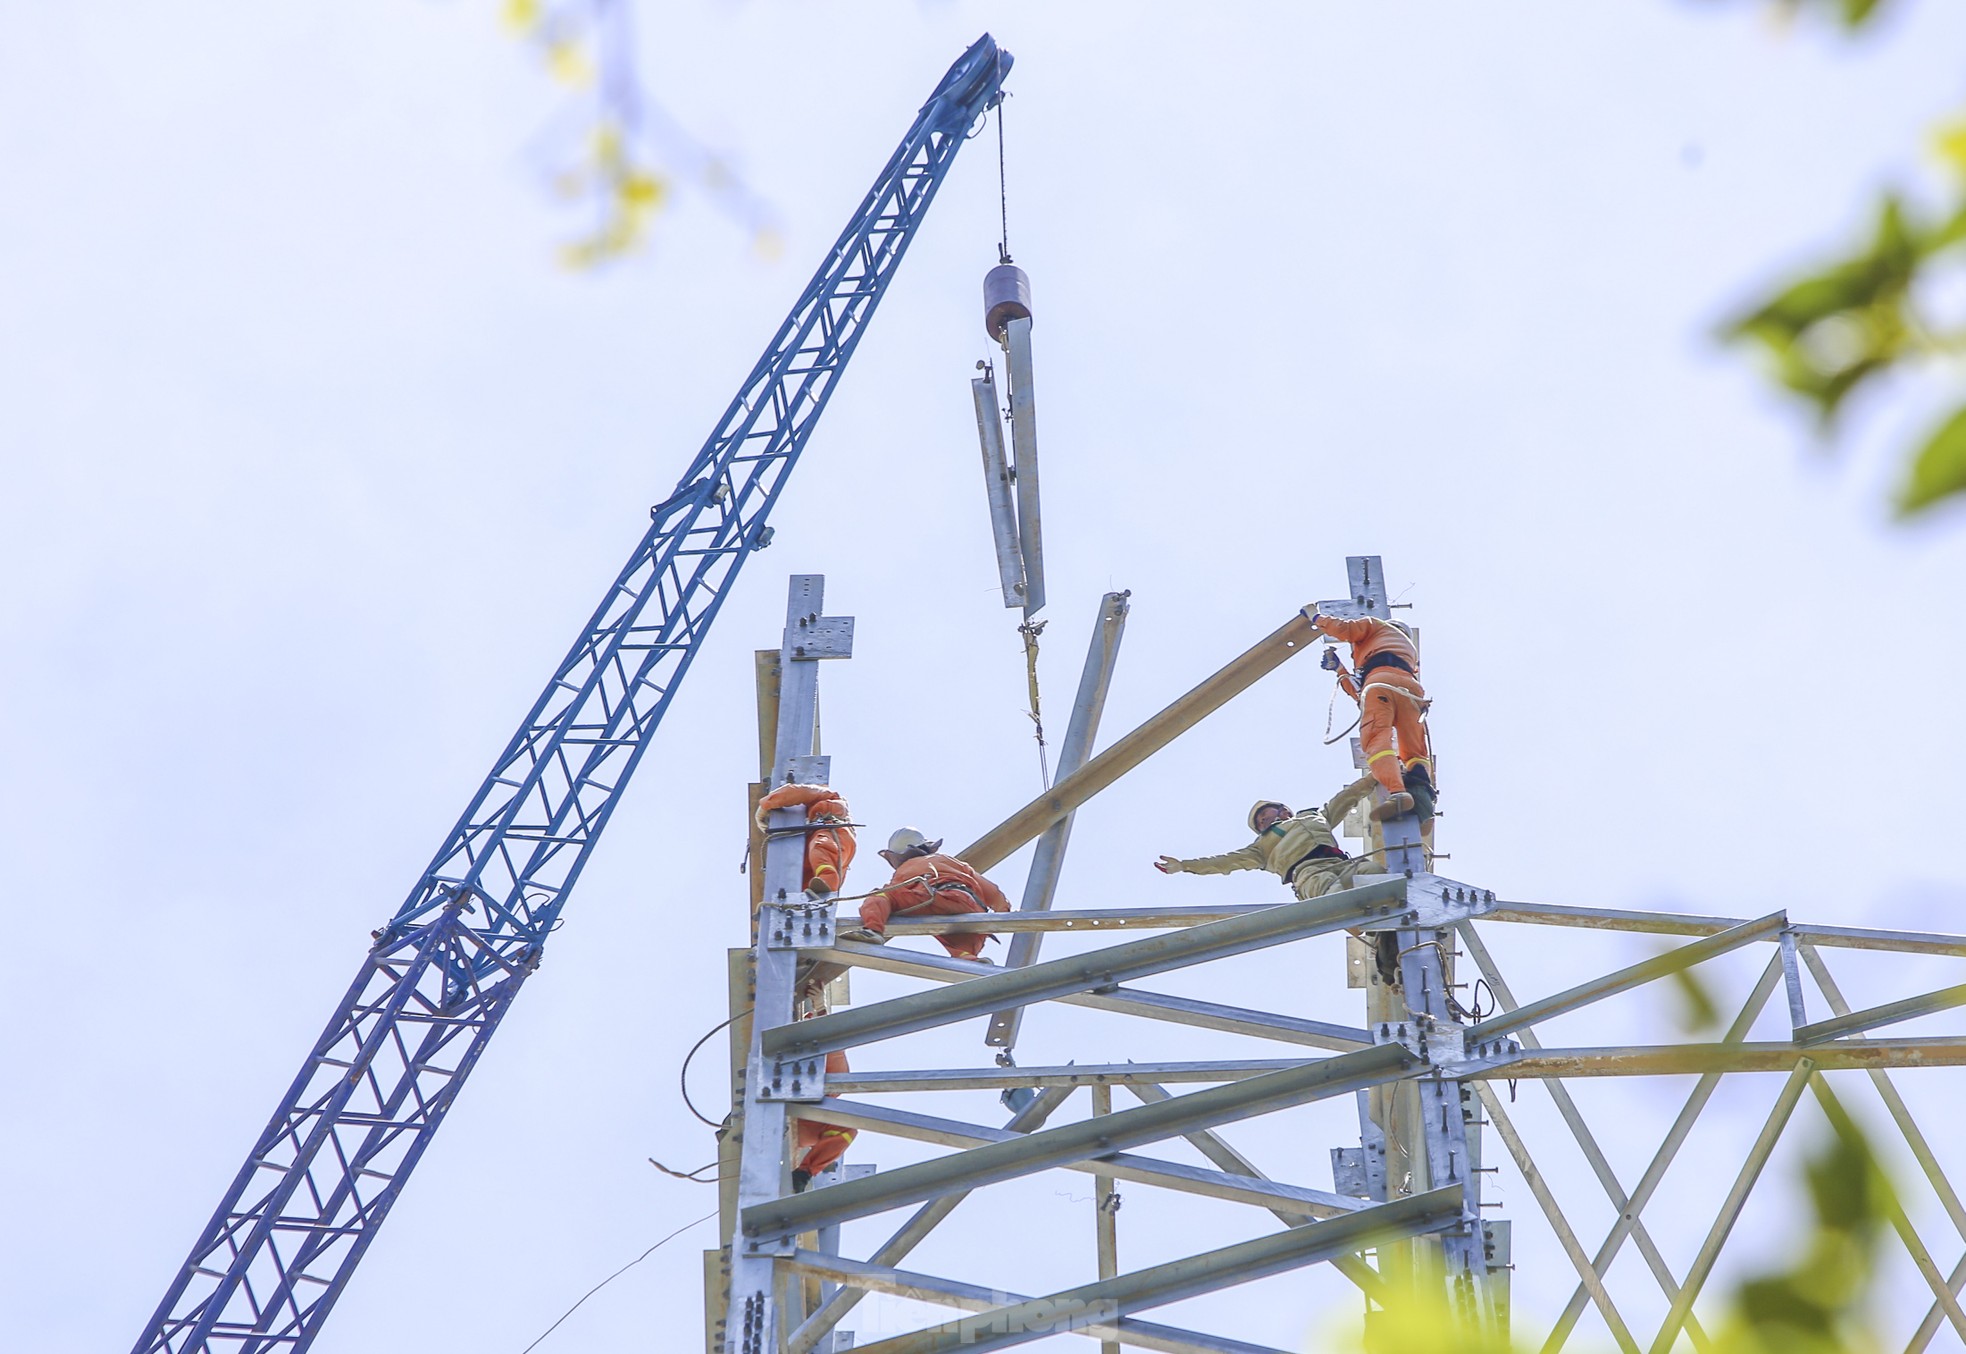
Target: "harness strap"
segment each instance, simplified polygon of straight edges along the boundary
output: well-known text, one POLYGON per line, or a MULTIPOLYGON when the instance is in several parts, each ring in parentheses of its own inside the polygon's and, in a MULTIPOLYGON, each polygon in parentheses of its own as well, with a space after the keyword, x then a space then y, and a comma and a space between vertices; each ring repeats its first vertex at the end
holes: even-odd
POLYGON ((1332 844, 1321 844, 1313 849, 1289 867, 1283 877, 1286 885, 1294 885, 1294 876, 1304 866, 1314 861, 1324 859, 1347 860, 1352 859, 1343 849, 1332 844))
POLYGON ((1362 677, 1381 667, 1393 667, 1417 677, 1417 670, 1406 658, 1390 652, 1380 652, 1369 657, 1359 668, 1358 675, 1362 677))

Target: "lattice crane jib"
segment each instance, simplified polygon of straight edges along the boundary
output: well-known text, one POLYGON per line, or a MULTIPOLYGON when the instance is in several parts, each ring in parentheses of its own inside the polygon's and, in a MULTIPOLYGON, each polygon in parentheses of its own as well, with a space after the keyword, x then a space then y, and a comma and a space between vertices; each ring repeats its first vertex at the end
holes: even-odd
POLYGON ((1012 58, 985 34, 945 74, 670 496, 652 509, 649 527, 424 873, 382 929, 348 992, 135 1346, 137 1354, 306 1349, 540 954, 593 848, 747 557, 770 542, 769 514, 947 172, 979 115, 996 101, 1012 58))

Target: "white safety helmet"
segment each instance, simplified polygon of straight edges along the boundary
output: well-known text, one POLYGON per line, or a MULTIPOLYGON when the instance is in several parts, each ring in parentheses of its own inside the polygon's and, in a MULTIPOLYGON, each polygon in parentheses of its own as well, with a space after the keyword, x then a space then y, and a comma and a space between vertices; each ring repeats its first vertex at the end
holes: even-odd
POLYGON ((892 854, 905 855, 921 851, 932 853, 942 845, 941 838, 931 841, 920 829, 910 826, 905 826, 896 830, 889 838, 886 850, 892 854))
POLYGON ((1247 822, 1250 831, 1258 832, 1257 821, 1258 815, 1266 808, 1274 807, 1284 810, 1285 815, 1289 817, 1290 811, 1289 806, 1279 801, 1263 799, 1256 802, 1249 812, 1247 822))

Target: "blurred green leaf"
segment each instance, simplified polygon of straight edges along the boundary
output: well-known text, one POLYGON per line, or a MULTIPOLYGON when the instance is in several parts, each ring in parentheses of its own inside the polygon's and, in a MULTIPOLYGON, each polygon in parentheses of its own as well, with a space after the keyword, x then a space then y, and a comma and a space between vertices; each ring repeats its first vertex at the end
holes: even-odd
POLYGON ((1812 404, 1824 425, 1831 423, 1843 402, 1863 381, 1887 368, 1908 350, 1910 331, 1906 315, 1907 298, 1919 266, 1937 238, 1914 227, 1896 197, 1887 196, 1881 201, 1873 236, 1862 252, 1789 284, 1755 310, 1724 327, 1723 337, 1759 344, 1770 358, 1776 379, 1812 404))
POLYGON ((1669 975, 1671 985, 1678 999, 1676 1017, 1682 1030, 1690 1034, 1711 1031, 1722 1023, 1722 1016, 1718 1006, 1705 986, 1691 970, 1678 970, 1669 975))
POLYGON ((1882 6, 1882 0, 1837 0, 1841 19, 1845 26, 1852 29, 1860 27, 1874 17, 1882 6))
POLYGON ((1793 12, 1808 9, 1825 13, 1848 30, 1854 31, 1862 27, 1877 15, 1883 9, 1883 0, 1780 0, 1780 8, 1793 12))
POLYGON ((1909 516, 1927 509, 1941 500, 1966 490, 1966 405, 1949 416, 1913 456, 1908 479, 1898 494, 1896 506, 1900 516, 1909 516))
POLYGON ((1874 1251, 1891 1212, 1891 1188, 1864 1134, 1819 1076, 1814 1085, 1834 1133, 1806 1157, 1802 1173, 1814 1216, 1794 1261, 1786 1268, 1748 1278, 1736 1291, 1722 1346, 1730 1354, 1847 1354, 1870 1349, 1867 1314, 1875 1286, 1874 1251))

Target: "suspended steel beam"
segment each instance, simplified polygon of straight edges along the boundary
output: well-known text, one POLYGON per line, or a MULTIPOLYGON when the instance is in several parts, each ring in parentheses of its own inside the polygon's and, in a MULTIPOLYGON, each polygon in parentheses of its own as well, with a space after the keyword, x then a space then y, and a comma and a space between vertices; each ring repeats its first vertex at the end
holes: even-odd
POLYGON ((1024 609, 1027 619, 1046 605, 1043 563, 1033 361, 1030 340, 1031 320, 1028 316, 1008 321, 1004 336, 1010 386, 1012 457, 1015 467, 1018 543, 1023 567, 1024 609))
POLYGON ((1289 1230, 1025 1302, 1005 1306, 944 1325, 859 1347, 866 1354, 980 1354, 1041 1338, 1058 1330, 1060 1313, 1091 1313, 1095 1318, 1120 1317, 1288 1271, 1377 1244, 1390 1238, 1417 1236, 1455 1225, 1460 1215, 1460 1189, 1447 1188, 1378 1205, 1342 1218, 1289 1230))
MULTIPOLYGON (((1127 616, 1129 592, 1104 595, 1060 753, 1058 776, 1068 776, 1081 768, 1092 754, 1127 616)), ((1045 831, 1036 847, 1019 909, 1026 916, 1050 910, 1074 820, 1069 813, 1045 831)), ((1014 1047, 1025 1007, 1017 1006, 992 1015, 984 1041, 994 1047, 1014 1047)), ((1022 931, 1014 934, 1003 966, 1013 971, 1036 962, 1043 933, 1022 931)), ((1014 328, 1028 321, 1012 321, 1014 328)))
POLYGON ((1059 779, 1051 788, 957 854, 978 871, 990 869, 1278 666, 1311 645, 1316 633, 1306 617, 1300 613, 1072 774, 1059 779))
POLYGON ((1301 938, 1381 920, 1404 903, 1406 879, 1391 878, 1254 914, 1207 923, 1172 934, 1116 944, 1091 953, 1037 964, 1021 970, 994 972, 946 987, 837 1012, 767 1031, 763 1047, 768 1056, 783 1058, 849 1048, 1007 1008, 1090 990, 1115 987, 1121 982, 1265 948, 1285 940, 1301 938))
POLYGON ((1009 462, 1003 443, 1003 418, 994 378, 986 365, 984 375, 971 381, 993 538, 1005 607, 1014 608, 1025 606, 1025 578, 1017 527, 1009 462))
MULTIPOLYGON (((1247 1118, 1420 1073, 1427 1066, 1398 1045, 1389 1044, 1123 1111, 1099 1119, 1042 1130, 803 1194, 755 1203, 741 1212, 743 1228, 750 1245, 923 1200, 956 1188, 972 1188, 1178 1136, 1195 1128, 1247 1118)), ((811 1117, 844 1124, 838 1115, 855 1107, 839 1102, 827 1102, 809 1111, 811 1117)))
POLYGON ((1739 925, 1708 938, 1630 966, 1469 1027, 1466 1036, 1469 1043, 1487 1041, 1619 993, 1777 933, 1787 924, 1786 913, 1779 912, 1739 925))

